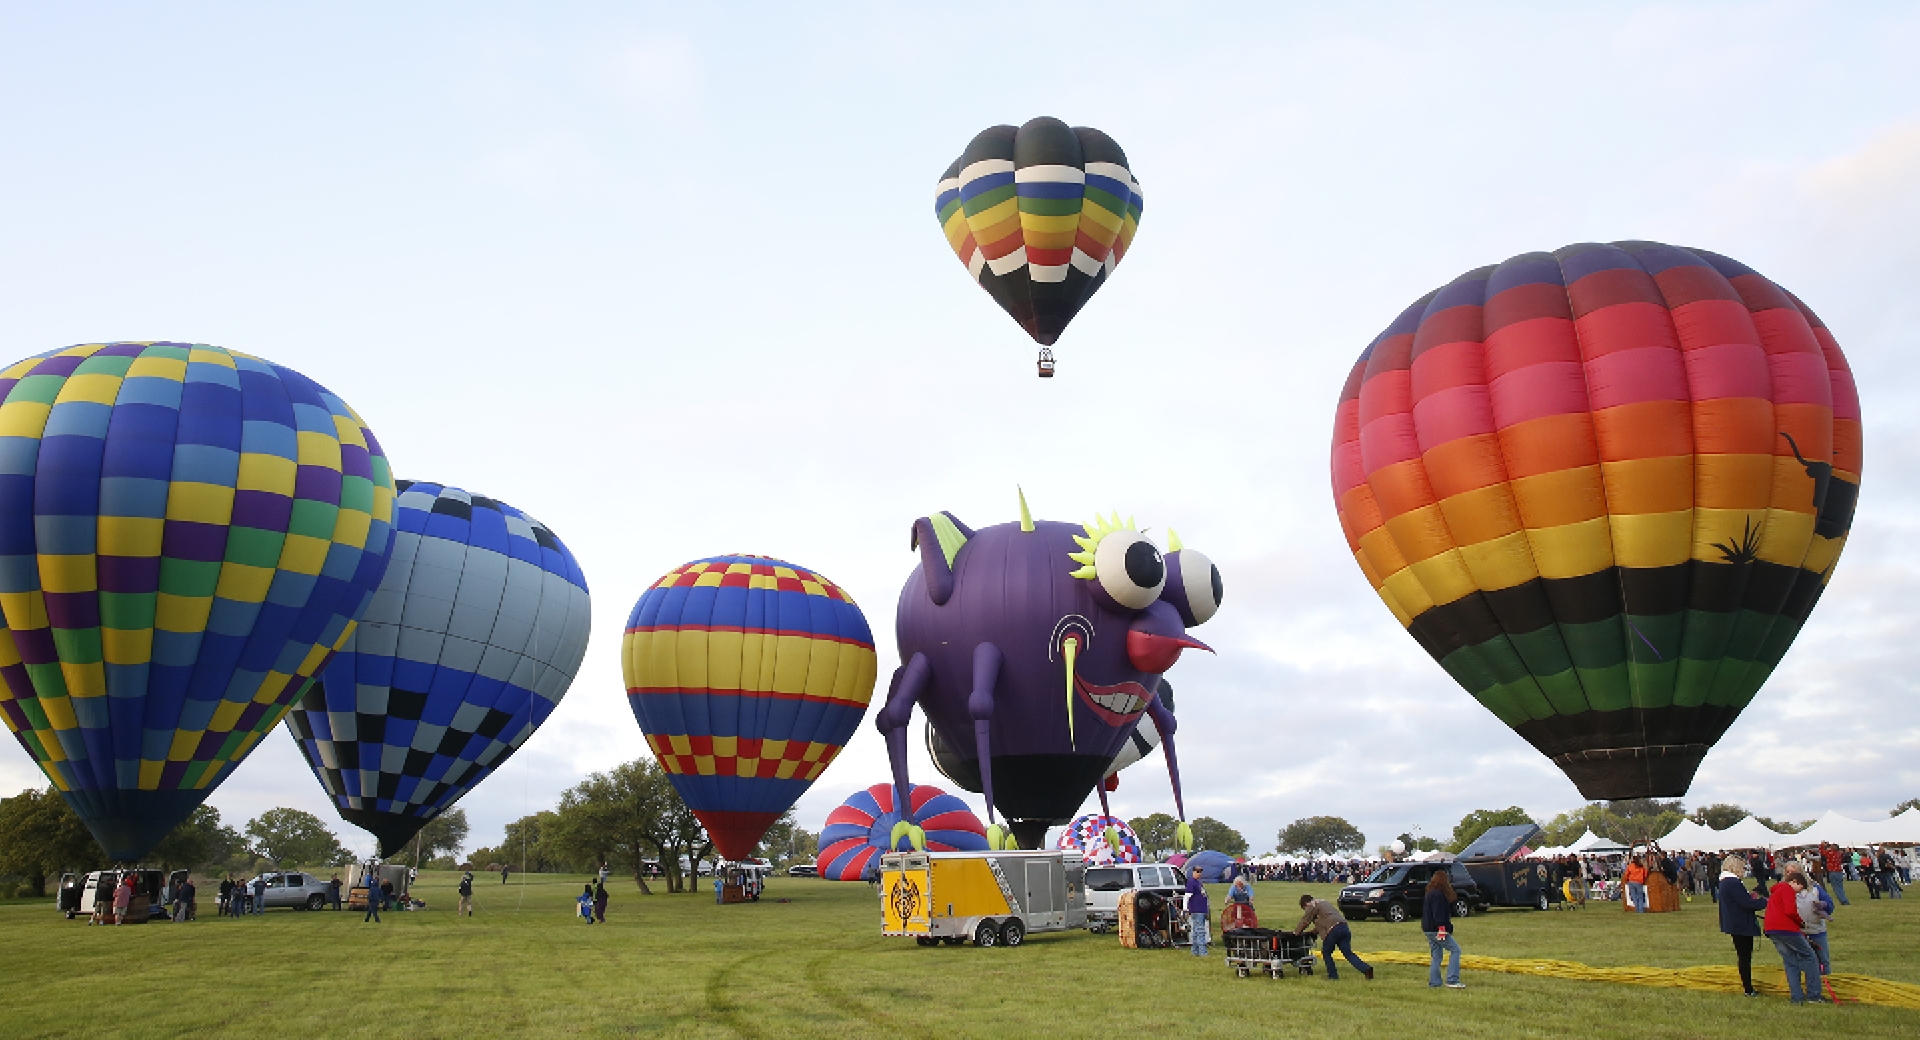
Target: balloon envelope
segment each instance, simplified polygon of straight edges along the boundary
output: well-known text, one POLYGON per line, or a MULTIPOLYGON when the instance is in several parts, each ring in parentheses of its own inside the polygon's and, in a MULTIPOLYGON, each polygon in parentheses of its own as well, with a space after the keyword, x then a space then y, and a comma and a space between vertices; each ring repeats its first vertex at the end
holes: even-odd
POLYGON ((886 851, 907 851, 908 839, 902 835, 897 849, 890 848, 894 825, 904 820, 923 828, 927 851, 985 851, 988 847, 984 825, 962 799, 929 785, 913 785, 908 797, 908 808, 904 814, 895 807, 893 784, 886 782, 855 793, 829 814, 820 835, 816 866, 819 877, 839 881, 861 881, 886 851))
POLYGON ((0 374, 0 603, 6 623, 0 634, 0 715, 114 860, 137 861, 198 806, 273 726, 346 637, 386 569, 394 489, 383 452, 362 420, 336 396, 292 370, 243 354, 198 344, 155 342, 80 345, 21 361, 0 374))
POLYGON ((1861 470, 1861 410, 1844 354, 1817 316, 1788 292, 1730 258, 1646 241, 1528 253, 1466 274, 1410 306, 1359 357, 1340 396, 1333 444, 1333 488, 1343 528, 1360 567, 1394 615, 1460 685, 1563 769, 1589 799, 1684 795, 1700 762, 1780 661, 1820 596, 1849 531, 1861 470))
POLYGON ((356 630, 287 720, 302 753, 343 818, 373 833, 387 856, 506 761, 550 714, 571 684, 588 646, 590 601, 584 578, 573 556, 549 528, 506 503, 440 484, 398 481, 391 566, 356 630))
POLYGON ((1019 127, 997 126, 981 131, 942 176, 936 188, 936 216, 951 247, 981 287, 1040 344, 1051 345, 1125 255, 1140 221, 1143 199, 1123 151, 1108 135, 1089 127, 1071 128, 1056 118, 1039 117, 1019 127))
POLYGON ((1117 817, 1099 814, 1090 814, 1077 817, 1068 824, 1056 843, 1058 849, 1079 851, 1090 863, 1139 863, 1143 857, 1138 837, 1127 822, 1117 817))
POLYGON ((863 614, 843 590, 815 572, 764 556, 722 556, 691 562, 668 573, 638 599, 623 638, 623 667, 631 708, 662 768, 726 859, 745 859, 769 827, 825 769, 857 728, 871 697, 877 667, 872 638, 863 614))

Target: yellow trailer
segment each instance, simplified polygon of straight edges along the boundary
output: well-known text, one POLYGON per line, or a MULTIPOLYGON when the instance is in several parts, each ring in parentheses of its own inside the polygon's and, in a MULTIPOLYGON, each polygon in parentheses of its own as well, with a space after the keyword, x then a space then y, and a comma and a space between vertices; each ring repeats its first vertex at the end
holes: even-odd
POLYGON ((880 884, 884 936, 913 936, 921 946, 958 945, 971 938, 978 946, 1020 946, 1027 934, 1085 928, 1084 860, 1074 851, 987 851, 888 853, 882 857, 880 884))

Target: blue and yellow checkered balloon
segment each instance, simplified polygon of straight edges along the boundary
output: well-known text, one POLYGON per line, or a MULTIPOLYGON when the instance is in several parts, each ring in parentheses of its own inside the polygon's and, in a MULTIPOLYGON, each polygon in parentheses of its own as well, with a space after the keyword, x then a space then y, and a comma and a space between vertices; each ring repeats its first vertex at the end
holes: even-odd
POLYGON ((143 342, 78 345, 20 361, 0 376, 0 716, 115 860, 137 861, 194 810, 281 718, 349 634, 385 571, 392 541, 393 483, 386 459, 367 425, 339 398, 296 372, 247 355, 198 344, 143 342))

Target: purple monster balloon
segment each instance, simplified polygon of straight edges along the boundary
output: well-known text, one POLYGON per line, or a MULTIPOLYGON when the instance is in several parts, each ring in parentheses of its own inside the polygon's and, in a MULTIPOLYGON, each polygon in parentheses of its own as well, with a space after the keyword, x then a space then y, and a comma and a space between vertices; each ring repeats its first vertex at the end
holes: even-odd
MULTIPOLYGON (((1185 648, 1211 649, 1186 634, 1216 613, 1223 593, 1218 570, 1206 556, 1182 547, 1172 532, 1166 556, 1119 516, 1085 525, 1032 520, 1021 496, 1021 520, 975 531, 944 511, 914 521, 912 542, 922 560, 903 588, 895 624, 901 661, 876 724, 886 737, 896 788, 910 791, 905 748, 912 709, 919 704, 949 754, 943 770, 960 786, 986 796, 990 823, 997 809, 1009 819, 1018 847, 1043 848, 1046 827, 1072 819, 1145 716, 1151 717, 1162 737, 1184 844, 1189 844, 1174 744, 1175 719, 1159 693, 1163 676, 1185 648)), ((997 823, 988 830, 994 848, 1009 847, 997 823)))

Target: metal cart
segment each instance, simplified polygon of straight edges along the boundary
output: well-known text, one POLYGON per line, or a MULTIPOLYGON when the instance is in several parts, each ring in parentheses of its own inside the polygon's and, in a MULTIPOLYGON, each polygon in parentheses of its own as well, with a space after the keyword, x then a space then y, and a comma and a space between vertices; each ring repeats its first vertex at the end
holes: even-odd
POLYGON ((1230 930, 1225 933, 1226 952, 1225 963, 1238 977, 1245 978, 1258 971, 1267 973, 1272 979, 1280 979, 1289 969, 1300 976, 1313 974, 1312 938, 1293 933, 1260 928, 1230 930))

